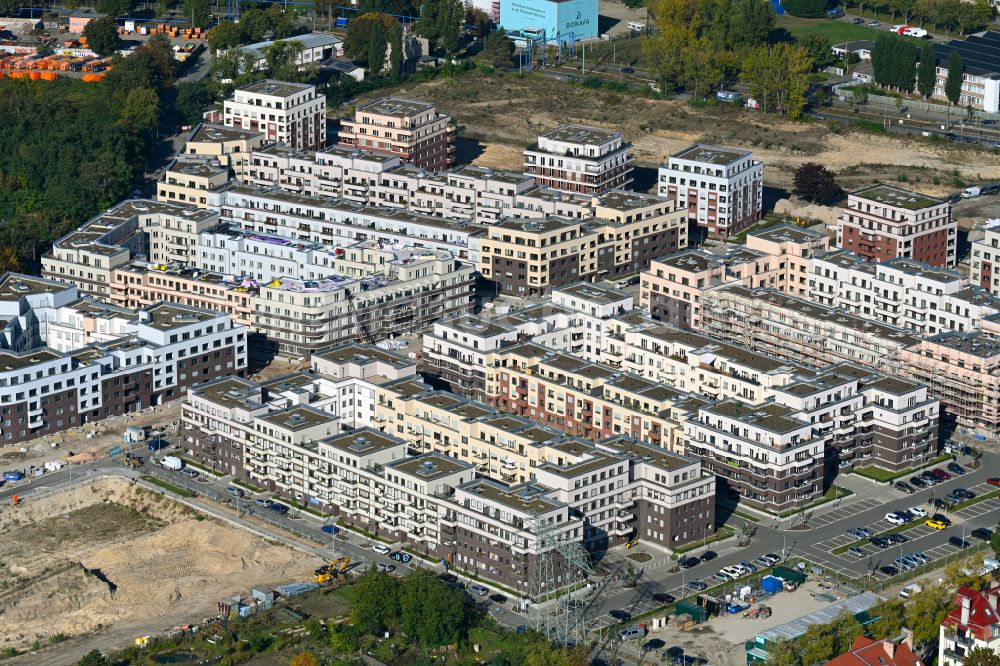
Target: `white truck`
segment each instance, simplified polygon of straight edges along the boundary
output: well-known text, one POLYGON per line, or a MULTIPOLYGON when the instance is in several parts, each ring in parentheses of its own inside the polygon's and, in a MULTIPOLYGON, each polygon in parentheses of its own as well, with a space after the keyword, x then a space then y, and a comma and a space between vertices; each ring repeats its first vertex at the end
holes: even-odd
POLYGON ((899 594, 900 598, 908 598, 912 596, 921 592, 923 590, 919 584, 914 583, 909 585, 908 585, 901 590, 899 594))
POLYGON ((179 457, 173 456, 165 456, 161 461, 161 465, 166 469, 174 471, 180 471, 184 467, 184 463, 179 457))
POLYGON ((961 197, 964 199, 974 198, 979 197, 982 193, 982 188, 977 186, 967 188, 962 192, 961 197))

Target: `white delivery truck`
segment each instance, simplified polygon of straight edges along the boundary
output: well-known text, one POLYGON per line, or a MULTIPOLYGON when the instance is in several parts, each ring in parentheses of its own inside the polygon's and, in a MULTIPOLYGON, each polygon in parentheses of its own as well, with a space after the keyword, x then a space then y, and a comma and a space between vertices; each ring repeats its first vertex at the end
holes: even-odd
POLYGON ((962 193, 961 196, 964 199, 979 197, 982 193, 982 189, 978 186, 966 188, 962 193))
POLYGON ((173 456, 165 456, 161 461, 161 465, 166 469, 174 471, 180 471, 184 466, 183 461, 179 457, 173 456))

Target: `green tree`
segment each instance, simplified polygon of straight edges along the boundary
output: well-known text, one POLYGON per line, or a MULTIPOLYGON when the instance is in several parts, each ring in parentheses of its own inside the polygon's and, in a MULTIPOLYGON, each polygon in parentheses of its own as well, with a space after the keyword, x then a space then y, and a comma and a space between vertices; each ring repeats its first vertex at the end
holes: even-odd
POLYGON ((781 639, 767 645, 768 658, 767 662, 768 666, 800 666, 799 656, 793 641, 785 639, 781 639))
POLYGON ((398 20, 394 20, 389 23, 387 34, 387 39, 390 59, 389 64, 389 75, 395 79, 401 75, 404 60, 403 43, 403 31, 402 26, 398 20))
POLYGON ((289 666, 318 666, 318 661, 315 654, 306 651, 299 653, 292 658, 289 663, 289 666))
POLYGON ((498 69, 507 69, 511 65, 515 49, 515 45, 512 39, 509 38, 505 30, 503 28, 492 33, 485 39, 483 51, 483 57, 489 64, 498 69))
POLYGON ((87 39, 88 46, 99 55, 105 56, 116 52, 121 46, 121 40, 118 34, 117 24, 112 16, 106 16, 90 20, 84 28, 84 35, 87 39))
POLYGON ((95 4, 95 8, 97 12, 110 15, 116 17, 128 15, 132 10, 134 5, 132 0, 97 0, 95 4))
POLYGON ((833 173, 824 166, 817 163, 808 162, 801 165, 795 172, 793 180, 793 190, 796 195, 808 201, 824 205, 832 205, 843 197, 843 190, 836 181, 833 173))
POLYGON ((464 15, 464 9, 461 0, 425 0, 421 6, 420 16, 414 28, 417 34, 428 39, 431 43, 441 48, 447 53, 453 53, 458 47, 464 15))
POLYGON ((264 73, 256 68, 258 61, 256 56, 241 49, 237 48, 221 52, 213 59, 211 69, 213 77, 219 84, 218 96, 227 97, 234 88, 242 86, 264 78, 264 73))
POLYGON ((939 626, 951 608, 951 600, 948 594, 939 584, 924 585, 922 590, 911 597, 910 604, 907 609, 907 625, 913 632, 913 639, 916 645, 926 645, 939 638, 939 626))
POLYGON ((109 666, 110 662, 99 650, 94 649, 89 652, 80 659, 77 666, 109 666))
POLYGON ((120 122, 131 126, 137 130, 146 132, 156 127, 159 114, 159 98, 155 91, 149 88, 137 88, 128 92, 123 109, 120 122))
POLYGON ((961 98, 962 82, 964 76, 965 68, 962 58, 958 51, 953 49, 949 55, 947 66, 948 71, 945 83, 945 93, 950 105, 958 104, 961 98))
POLYGON ((266 12, 260 9, 255 8, 243 12, 240 18, 239 26, 242 37, 242 43, 247 44, 262 41, 270 27, 270 23, 266 12))
POLYGON ((175 86, 176 92, 174 106, 180 125, 193 125, 200 122, 206 109, 216 100, 214 85, 210 78, 200 80, 180 82, 175 86))
POLYGON ((930 97, 933 93, 936 81, 936 57, 933 45, 928 43, 921 50, 918 81, 918 89, 921 95, 925 97, 930 97))
POLYGON ((814 68, 820 69, 833 64, 836 60, 831 48, 831 43, 829 39, 817 33, 808 33, 801 41, 800 45, 806 52, 813 62, 814 68))
POLYGON ((304 45, 300 40, 280 40, 273 43, 264 50, 265 61, 271 78, 293 82, 302 80, 306 78, 299 70, 296 60, 304 50, 304 45))
POLYGON ((782 4, 788 14, 802 18, 820 18, 824 16, 828 6, 827 0, 784 0, 782 4))
POLYGON ((399 617, 401 583, 396 579, 383 572, 378 572, 373 569, 357 580, 355 586, 354 605, 352 613, 352 623, 362 631, 369 634, 382 634, 393 619, 399 617))
MULTIPOLYGON (((369 57, 371 53, 372 37, 373 33, 377 33, 384 43, 394 30, 393 25, 399 23, 396 19, 385 14, 375 13, 366 13, 354 19, 349 23, 344 43, 344 53, 354 61, 366 67, 370 67, 369 57)), ((401 48, 401 25, 400 27, 400 52, 401 48)))
POLYGON ((490 15, 479 8, 470 6, 466 11, 464 19, 464 23, 475 37, 482 39, 486 37, 492 32, 494 23, 490 15))
POLYGON ((782 42, 771 46, 764 45, 751 50, 743 62, 741 78, 749 88, 750 96, 758 100, 765 112, 770 108, 786 114, 791 118, 799 118, 805 105, 805 93, 808 87, 807 75, 812 66, 812 62, 805 49, 782 42))
POLYGON ((370 73, 374 76, 380 75, 385 68, 385 63, 387 51, 387 37, 384 33, 380 23, 374 23, 370 32, 366 59, 370 73))
POLYGON ((295 34, 295 17, 294 13, 283 9, 277 4, 272 4, 265 12, 267 17, 269 26, 272 31, 274 39, 286 39, 295 34))
POLYGON ((451 590, 430 571, 419 569, 410 573, 403 579, 399 593, 400 617, 403 630, 425 647, 433 647, 456 642, 463 636, 466 625, 466 613, 464 600, 458 591, 451 590))
POLYGON ((211 6, 209 0, 184 0, 183 5, 183 13, 185 18, 191 21, 192 26, 206 29, 210 26, 212 21, 211 6))
POLYGON ((241 26, 229 21, 220 21, 218 24, 208 31, 206 37, 208 45, 213 52, 224 50, 238 46, 242 43, 243 32, 241 26))
POLYGON ((994 650, 983 646, 979 646, 970 650, 963 662, 963 666, 1000 666, 1000 654, 994 650))
POLYGON ((994 530, 993 535, 991 539, 991 547, 993 551, 996 558, 1000 558, 1000 524, 994 530))
POLYGON ((900 630, 906 623, 906 610, 904 602, 896 597, 879 603, 870 610, 868 615, 876 620, 867 626, 872 638, 877 640, 889 638, 894 638, 899 635, 900 630))
POLYGON ((730 31, 734 47, 738 49, 745 49, 755 47, 766 42, 771 31, 774 27, 776 18, 772 4, 767 0, 740 0, 730 31))

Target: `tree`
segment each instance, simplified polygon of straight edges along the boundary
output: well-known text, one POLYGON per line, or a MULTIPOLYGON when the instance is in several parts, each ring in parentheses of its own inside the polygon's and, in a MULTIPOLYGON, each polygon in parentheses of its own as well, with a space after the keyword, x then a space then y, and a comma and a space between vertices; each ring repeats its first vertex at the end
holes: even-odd
POLYGON ((868 616, 879 619, 867 626, 872 638, 877 640, 897 637, 906 620, 906 611, 904 602, 896 597, 879 603, 870 610, 868 616))
POLYGON ((289 666, 318 666, 318 661, 316 657, 313 653, 306 651, 293 656, 289 663, 289 666))
POLYGON ((15 248, 8 245, 0 248, 0 274, 8 272, 22 272, 22 264, 15 248))
POLYGON ((285 39, 295 34, 295 14, 283 9, 278 4, 272 4, 265 12, 274 39, 285 39))
POLYGON ((970 650, 963 662, 964 666, 1000 666, 1000 654, 992 649, 984 646, 979 646, 970 650))
POLYGON ((208 31, 206 37, 208 45, 213 52, 224 50, 238 46, 242 43, 243 32, 240 26, 230 21, 220 21, 218 24, 208 31))
POLYGON ((159 114, 159 98, 155 91, 149 88, 137 88, 128 92, 123 108, 120 122, 127 124, 140 131, 148 131, 156 126, 159 114))
POLYGON ((794 645, 793 641, 786 639, 780 639, 768 645, 768 658, 767 662, 768 666, 797 666, 800 664, 799 657, 794 645))
POLYGON ((782 4, 788 14, 802 18, 820 18, 824 16, 828 6, 827 0, 785 0, 782 4))
POLYGON ((936 82, 936 59, 935 50, 932 44, 928 43, 921 50, 918 81, 918 89, 921 95, 925 97, 930 97, 933 93, 936 82))
POLYGON ((952 587, 969 587, 973 589, 980 589, 985 583, 984 579, 978 575, 978 570, 981 566, 981 561, 975 556, 954 561, 945 567, 943 577, 952 587))
POLYGON ((951 599, 944 589, 938 584, 924 586, 922 590, 911 597, 911 602, 907 609, 907 625, 913 632, 913 640, 916 645, 925 645, 938 639, 940 624, 951 609, 951 599))
POLYGON ((765 112, 770 108, 786 114, 791 118, 799 118, 805 105, 805 93, 808 87, 807 75, 813 63, 804 48, 792 46, 783 42, 771 46, 763 45, 751 50, 743 62, 741 78, 748 87, 750 96, 758 100, 765 112))
POLYGON ((403 580, 399 593, 400 617, 403 630, 425 647, 434 647, 457 642, 464 633, 466 622, 465 602, 458 591, 450 589, 430 571, 419 569, 408 574, 403 580))
POLYGON ((835 182, 834 174, 824 166, 816 163, 808 162, 801 165, 795 172, 793 182, 793 190, 796 195, 806 200, 823 205, 831 205, 843 197, 843 189, 835 182))
POLYGON ((209 0, 184 0, 183 5, 183 13, 185 18, 191 21, 192 26, 206 29, 212 24, 212 17, 210 4, 209 0))
POLYGON ((239 26, 242 37, 242 43, 254 43, 263 40, 267 32, 270 28, 270 24, 267 13, 260 9, 255 8, 243 12, 240 18, 239 26))
MULTIPOLYGON (((349 23, 344 43, 344 53, 354 61, 364 66, 371 68, 372 64, 369 60, 372 53, 374 34, 377 34, 383 45, 393 39, 398 40, 399 55, 402 56, 402 28, 398 20, 385 14, 375 13, 366 13, 353 20, 349 23)), ((380 72, 385 60, 385 52, 383 49, 378 71, 380 72)))
POLYGON ((741 0, 738 5, 734 20, 729 28, 733 47, 739 49, 751 48, 766 42, 771 31, 775 24, 775 13, 772 4, 767 0, 741 0))
POLYGON ((112 16, 105 16, 89 21, 84 29, 84 35, 87 39, 88 46, 99 55, 106 56, 116 52, 121 47, 121 40, 118 34, 117 24, 112 16))
POLYGON ((961 98, 962 82, 964 76, 965 68, 963 60, 958 51, 953 49, 949 55, 947 66, 948 71, 945 83, 945 95, 951 105, 958 104, 961 98))
POLYGON ((464 14, 464 9, 461 0, 426 0, 421 6, 420 16, 414 28, 417 34, 428 39, 431 43, 441 48, 447 53, 452 53, 457 49, 459 41, 464 14))
POLYGON ((220 52, 213 60, 211 68, 213 76, 220 84, 219 94, 224 98, 235 88, 263 79, 265 74, 257 69, 258 60, 256 55, 244 51, 238 48, 220 52), (222 84, 223 80, 229 83, 222 84))
POLYGON ((991 547, 993 551, 996 558, 1000 558, 1000 524, 994 530, 993 535, 991 539, 991 547))
POLYGON ((394 20, 389 23, 389 27, 387 33, 387 39, 389 50, 389 75, 393 78, 398 78, 402 73, 403 64, 405 55, 403 51, 403 30, 401 25, 398 20, 394 20))
POLYGON ((808 33, 801 42, 801 45, 805 50, 809 58, 813 61, 813 65, 815 69, 821 69, 832 64, 836 61, 836 56, 834 56, 831 47, 831 43, 829 39, 817 33, 808 33))
POLYGON ((99 650, 95 649, 84 655, 78 663, 78 666, 108 666, 110 662, 99 650))
POLYGON ((480 39, 483 39, 492 33, 494 23, 491 16, 483 10, 479 8, 470 6, 466 11, 464 21, 465 24, 474 36, 480 39))
POLYGON ((97 0, 95 7, 96 11, 103 14, 107 14, 113 17, 124 16, 130 13, 133 8, 133 4, 132 0, 97 0))
POLYGON ((513 41, 508 36, 505 30, 501 29, 487 36, 484 43, 483 54, 484 59, 496 69, 505 69, 510 66, 515 52, 515 46, 513 41))
POLYGON ((368 65, 369 72, 374 76, 378 76, 385 68, 385 64, 387 49, 387 37, 384 33, 380 23, 374 23, 369 36, 369 41, 366 58, 368 65))
POLYGON ((359 579, 355 585, 355 601, 352 613, 352 621, 362 632, 370 634, 380 634, 384 632, 390 620, 399 616, 401 586, 396 579, 383 572, 378 572, 373 569, 359 579))
POLYGON ((263 50, 270 77, 284 81, 294 82, 305 78, 300 72, 296 61, 304 49, 304 44, 297 40, 278 40, 263 50))

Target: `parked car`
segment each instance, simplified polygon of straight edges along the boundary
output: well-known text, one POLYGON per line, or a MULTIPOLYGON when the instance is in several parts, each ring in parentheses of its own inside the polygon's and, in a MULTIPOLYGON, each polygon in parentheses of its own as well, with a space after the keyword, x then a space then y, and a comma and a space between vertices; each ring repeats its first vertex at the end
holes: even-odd
POLYGON ((924 518, 928 516, 928 512, 920 507, 912 507, 907 510, 912 516, 917 517, 924 518))
POLYGON ((781 557, 774 553, 769 553, 763 556, 768 562, 771 567, 781 561, 781 557))
POLYGON ((874 20, 876 21, 872 21, 867 24, 867 27, 873 28, 877 28, 881 26, 881 25, 880 21, 874 20))
POLYGON ((381 555, 387 555, 391 552, 391 548, 383 544, 373 544, 371 548, 375 552, 381 555))
POLYGON ((739 563, 746 571, 746 573, 755 573, 759 568, 749 561, 744 560, 739 563))
POLYGON ((470 593, 481 597, 489 595, 489 589, 479 584, 473 585, 468 588, 470 593))
POLYGON ((867 551, 863 548, 859 547, 852 547, 847 550, 850 554, 858 558, 863 558, 868 555, 867 551))
POLYGON ((870 541, 871 544, 874 545, 880 549, 885 549, 891 545, 891 541, 883 537, 873 537, 870 541))
POLYGON ((225 490, 226 493, 238 498, 242 498, 246 493, 240 488, 233 486, 227 486, 225 490))
POLYGON ((633 616, 628 611, 620 609, 616 609, 609 612, 609 616, 616 620, 621 621, 628 621, 633 616))
POLYGON ((672 603, 676 601, 676 597, 668 593, 661 592, 652 594, 651 598, 658 603, 664 604, 668 604, 672 603))
POLYGON ((642 644, 642 650, 646 652, 658 650, 663 648, 666 644, 662 639, 654 638, 642 644))
POLYGON ((920 477, 924 479, 929 485, 935 485, 941 481, 932 471, 925 471, 921 473, 920 477))
POLYGON ((895 512, 891 512, 884 515, 884 520, 894 525, 902 525, 906 522, 902 516, 895 512))
POLYGON ((195 479, 199 477, 199 472, 189 467, 186 467, 180 470, 181 474, 190 479, 195 479))
POLYGON ((927 564, 931 562, 931 558, 922 552, 915 552, 911 555, 923 564, 927 564))
POLYGON ((682 569, 688 569, 698 565, 701 561, 699 558, 691 556, 680 559, 678 563, 682 569))
POLYGON ((920 566, 925 563, 911 554, 905 554, 902 559, 911 564, 912 567, 915 568, 920 566))
POLYGON ((899 544, 908 542, 909 538, 905 535, 900 533, 894 533, 892 534, 887 534, 885 538, 892 544, 899 544))
POLYGON ((281 515, 287 514, 289 510, 288 506, 284 504, 276 502, 273 502, 268 508, 273 511, 281 515))
POLYGON ((951 491, 951 495, 964 500, 974 499, 976 497, 975 493, 967 489, 963 488, 957 488, 951 491))
POLYGON ((695 580, 687 582, 687 587, 695 591, 703 591, 708 588, 708 585, 701 581, 695 580))
POLYGON ((952 536, 948 539, 948 543, 962 549, 969 547, 970 543, 961 537, 957 536, 952 536))
POLYGON ((951 475, 945 470, 938 468, 930 471, 940 480, 945 481, 951 479, 951 475))
POLYGON ((376 565, 377 571, 388 573, 392 573, 396 569, 395 565, 391 564, 386 564, 379 561, 376 565))
POLYGON ((879 571, 884 574, 891 577, 896 575, 899 573, 898 569, 893 566, 886 565, 879 567, 879 571))
POLYGON ((955 474, 960 476, 965 474, 966 472, 962 466, 955 462, 952 462, 947 465, 947 469, 951 472, 955 474))
POLYGON ((894 487, 902 492, 906 494, 913 494, 917 491, 909 484, 905 482, 897 482, 894 487))
POLYGON ((895 559, 892 564, 898 569, 903 571, 907 571, 915 567, 902 558, 901 557, 895 559))
POLYGON ((1000 477, 989 477, 986 482, 991 485, 998 486, 1000 486, 1000 477))
POLYGON ((335 534, 339 532, 339 528, 335 525, 330 524, 326 524, 321 527, 321 532, 328 534, 335 534))
POLYGON ((862 539, 867 538, 863 531, 859 528, 851 528, 846 530, 846 534, 856 539, 862 539))
POLYGON ((645 635, 645 630, 639 625, 633 625, 621 631, 619 635, 620 640, 624 641, 637 640, 643 638, 645 635))
POLYGON ((970 534, 970 536, 979 539, 983 541, 989 541, 993 538, 993 533, 990 529, 984 528, 978 528, 973 530, 970 534))
POLYGON ((929 483, 923 478, 918 476, 910 477, 909 483, 918 488, 923 488, 928 487, 929 483))
POLYGON ((850 22, 853 24, 858 25, 864 23, 864 19, 859 17, 853 17, 850 22))
POLYGON ((507 597, 501 594, 494 594, 489 597, 491 602, 498 604, 502 604, 507 602, 507 597))
POLYGON ((944 523, 947 527, 952 525, 952 521, 944 515, 937 513, 930 517, 934 520, 944 523))
POLYGON ((715 551, 707 550, 700 557, 700 562, 707 562, 716 559, 718 555, 715 551))
POLYGON ((941 530, 946 529, 947 525, 942 521, 934 519, 929 519, 925 521, 925 525, 933 529, 937 530, 941 530))
POLYGON ((254 501, 255 505, 260 506, 258 507, 268 508, 272 502, 272 500, 264 498, 256 498, 254 501))

